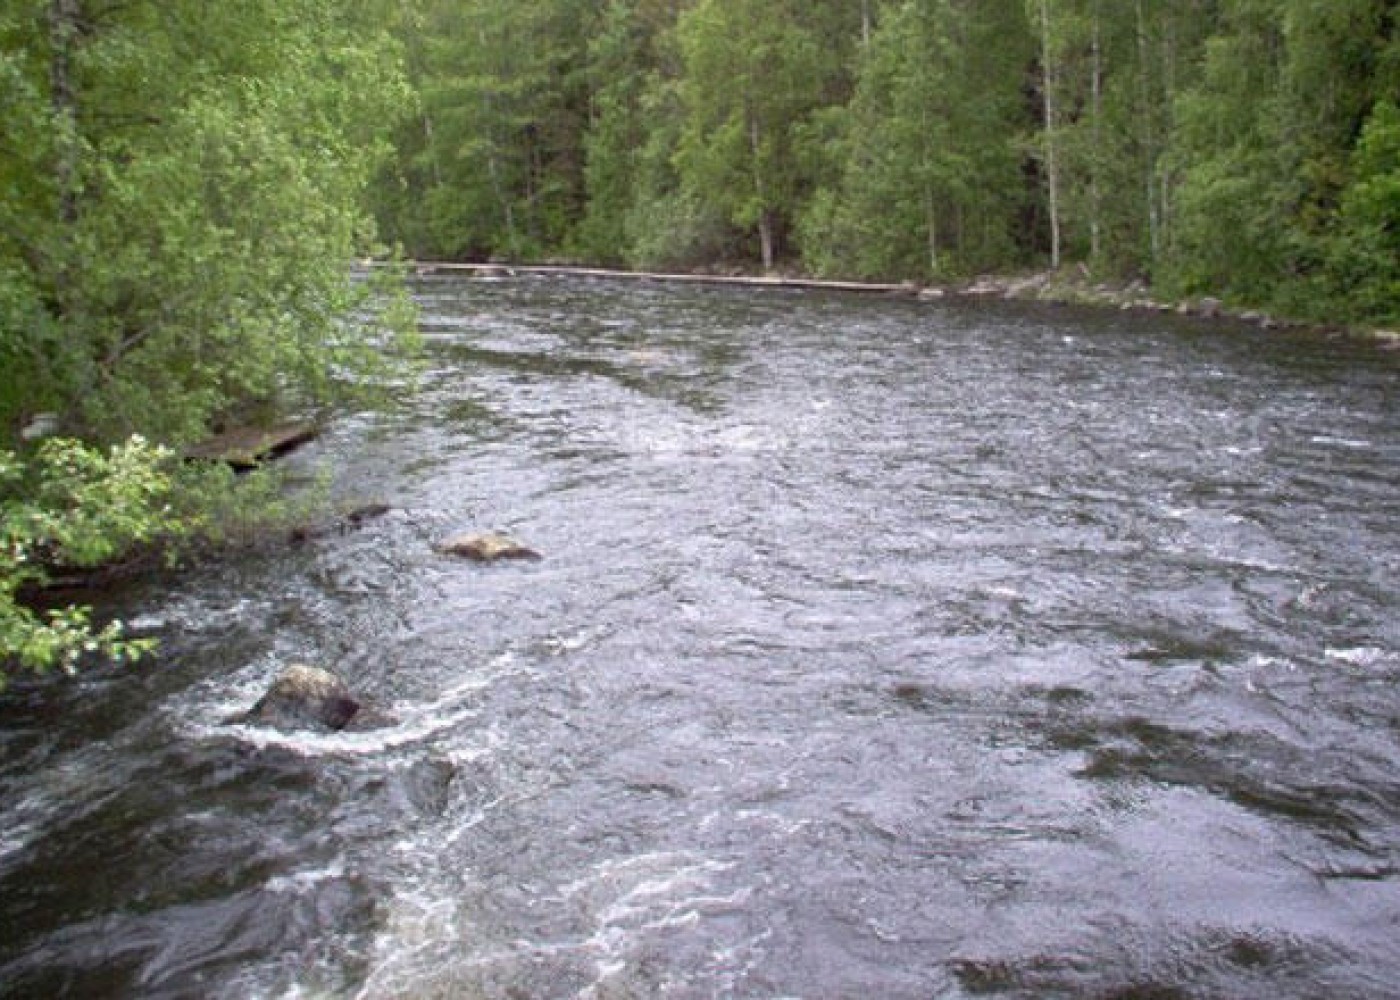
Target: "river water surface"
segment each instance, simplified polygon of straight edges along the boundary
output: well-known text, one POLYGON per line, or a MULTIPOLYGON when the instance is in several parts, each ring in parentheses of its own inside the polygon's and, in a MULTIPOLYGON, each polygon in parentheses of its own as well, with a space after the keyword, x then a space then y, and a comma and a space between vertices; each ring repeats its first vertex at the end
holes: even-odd
POLYGON ((1400 997, 1400 357, 1368 343, 1025 307, 533 279, 488 283, 437 277, 421 281, 428 371, 396 413, 347 415, 292 463, 330 471, 340 501, 393 507, 360 527, 131 585, 102 604, 163 640, 151 664, 13 684, 0 699, 0 995, 7 997, 527 998, 1400 997), (292 661, 333 667, 401 720, 375 733, 303 736, 223 723, 292 661), (540 562, 479 566, 435 554, 434 542, 462 528, 503 528, 545 553, 540 562))

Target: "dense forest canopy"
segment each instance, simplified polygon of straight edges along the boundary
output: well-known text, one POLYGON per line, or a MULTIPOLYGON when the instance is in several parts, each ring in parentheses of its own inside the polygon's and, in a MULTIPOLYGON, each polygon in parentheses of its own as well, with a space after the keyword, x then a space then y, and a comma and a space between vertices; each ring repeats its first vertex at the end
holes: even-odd
POLYGON ((1212 294, 1309 318, 1393 323, 1400 318, 1400 168, 1396 102, 1400 100, 1400 5, 1384 0, 542 0, 421 0, 400 26, 421 105, 396 136, 397 159, 375 182, 375 204, 386 235, 422 257, 556 258, 638 266, 788 268, 834 276, 935 281, 980 271, 1082 265, 1096 277, 1147 279, 1170 294, 1212 294))
POLYGON ((354 252, 367 250, 372 227, 362 195, 366 182, 388 151, 384 126, 411 98, 382 7, 325 0, 248 0, 214 5, 193 0, 6 0, 0 12, 0 95, 6 127, 0 141, 0 357, 6 376, 0 391, 0 414, 9 424, 37 411, 59 411, 67 428, 91 437, 115 437, 135 430, 173 441, 196 435, 231 408, 288 391, 313 394, 325 387, 334 353, 326 343, 354 352, 339 323, 351 297, 345 267, 354 252))
POLYGON ((54 620, 48 632, 11 598, 42 559, 94 560, 169 527, 169 496, 181 492, 166 450, 256 410, 311 406, 359 383, 382 362, 395 301, 349 275, 349 262, 395 244, 414 257, 574 261, 647 267, 802 270, 819 276, 939 281, 979 272, 1064 267, 1109 280, 1146 280, 1167 296, 1207 294, 1312 320, 1381 324, 1400 323, 1400 2, 1382 0, 233 0, 0 0, 0 533, 0 660, 19 652, 37 664, 73 653, 86 634, 79 620, 54 620), (83 445, 31 443, 38 425, 83 445))

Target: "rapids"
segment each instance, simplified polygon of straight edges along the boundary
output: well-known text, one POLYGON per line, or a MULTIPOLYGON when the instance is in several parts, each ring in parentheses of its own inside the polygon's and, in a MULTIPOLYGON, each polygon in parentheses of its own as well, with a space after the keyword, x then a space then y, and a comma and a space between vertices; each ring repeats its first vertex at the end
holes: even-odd
POLYGON ((0 996, 279 998, 970 997, 1400 997, 1400 357, 1364 340, 1261 332, 1180 320, 1019 306, 561 280, 420 280, 428 366, 392 413, 349 413, 291 461, 308 476, 327 468, 341 503, 386 502, 393 511, 352 530, 139 582, 102 597, 100 608, 159 636, 162 654, 139 668, 94 667, 75 679, 16 680, 0 698, 0 996), (304 736, 223 724, 291 661, 332 667, 401 720, 384 731, 304 736), (503 529, 545 555, 539 562, 479 566, 437 554, 434 543, 460 529, 503 529))

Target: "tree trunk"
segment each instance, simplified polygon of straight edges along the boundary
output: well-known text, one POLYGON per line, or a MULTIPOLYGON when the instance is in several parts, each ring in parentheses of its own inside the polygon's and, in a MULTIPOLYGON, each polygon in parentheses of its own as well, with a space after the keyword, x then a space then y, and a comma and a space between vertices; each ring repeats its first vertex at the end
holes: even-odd
POLYGON ((72 60, 81 25, 81 0, 51 0, 47 13, 50 47, 50 99, 54 117, 55 139, 54 173, 58 195, 58 218, 66 228, 78 220, 78 182, 80 150, 77 116, 78 104, 73 75, 72 60))
POLYGON ((1096 2, 1092 14, 1093 21, 1092 28, 1091 105, 1093 144, 1092 160, 1090 166, 1090 260, 1096 269, 1102 261, 1102 191, 1101 178, 1103 158, 1102 112, 1103 80, 1103 67, 1099 7, 1096 2))
POLYGON ((1136 0, 1135 6, 1140 82, 1139 95, 1142 129, 1141 141, 1143 149, 1144 190, 1149 241, 1150 264, 1155 268, 1161 256, 1161 223, 1157 193, 1157 163, 1156 140, 1152 102, 1151 71, 1152 60, 1143 0, 1136 0))
POLYGON ((765 208, 760 214, 759 223, 759 230, 763 268, 765 274, 772 272, 774 265, 775 252, 774 247, 774 228, 773 213, 765 208))
POLYGON ((930 276, 936 276, 939 272, 939 242, 936 206, 934 192, 930 189, 926 189, 926 231, 929 260, 930 276))
POLYGON ((748 116, 753 175, 756 195, 759 206, 758 223, 763 268, 765 273, 771 272, 774 265, 775 247, 773 211, 768 207, 762 167, 760 126, 757 116, 750 112, 748 116))
POLYGON ((1061 264, 1061 227, 1059 207, 1060 188, 1055 94, 1056 78, 1052 48, 1049 0, 1039 0, 1041 42, 1044 130, 1044 149, 1048 202, 1051 230, 1051 268, 1057 271, 1061 264))
MULTIPOLYGON (((487 89, 482 95, 482 104, 488 124, 487 131, 489 150, 487 157, 488 176, 492 191, 499 204, 508 246, 507 256, 515 258, 519 255, 520 245, 517 236, 513 193, 502 176, 502 170, 500 162, 503 150, 508 151, 512 149, 510 137, 497 141, 497 135, 508 130, 500 127, 505 114, 496 95, 487 89)), ((490 42, 484 26, 478 26, 477 37, 483 51, 489 51, 490 42)))
POLYGON ((488 176, 494 193, 502 211, 502 221, 505 228, 508 247, 508 256, 513 258, 519 254, 519 245, 516 234, 515 214, 512 199, 501 178, 501 171, 498 163, 497 146, 493 143, 488 159, 488 176))

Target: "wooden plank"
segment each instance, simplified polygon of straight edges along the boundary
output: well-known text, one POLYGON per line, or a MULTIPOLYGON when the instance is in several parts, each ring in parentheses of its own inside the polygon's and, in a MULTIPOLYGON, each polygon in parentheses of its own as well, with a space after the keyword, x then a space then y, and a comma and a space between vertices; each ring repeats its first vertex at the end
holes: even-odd
POLYGON ((321 430, 316 424, 303 421, 290 421, 267 428, 249 427, 235 428, 217 435, 187 449, 185 453, 186 458, 223 462, 237 468, 251 468, 263 461, 283 454, 317 436, 321 430))

